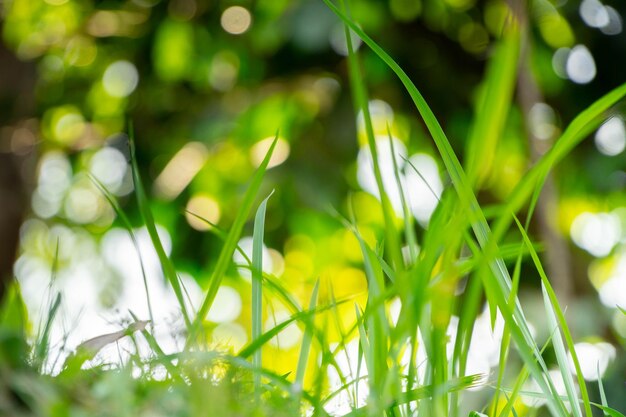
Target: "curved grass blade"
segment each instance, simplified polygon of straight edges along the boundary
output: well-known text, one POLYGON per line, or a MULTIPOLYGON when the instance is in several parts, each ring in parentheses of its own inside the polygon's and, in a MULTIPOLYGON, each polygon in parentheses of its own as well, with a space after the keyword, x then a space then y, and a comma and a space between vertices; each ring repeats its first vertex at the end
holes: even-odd
MULTIPOLYGON (((547 374, 547 367, 539 353, 518 300, 511 308, 507 302, 507 297, 511 290, 511 280, 504 262, 496 257, 497 243, 512 221, 506 216, 500 216, 493 236, 475 196, 455 154, 438 121, 422 96, 406 74, 392 58, 329 0, 322 0, 347 25, 394 71, 409 93, 422 117, 442 157, 463 208, 466 212, 479 243, 488 257, 493 274, 484 274, 485 288, 489 298, 493 298, 500 309, 505 320, 511 329, 513 338, 518 346, 522 359, 528 364, 542 391, 556 395, 553 384, 549 377, 545 382, 541 375, 547 374)), ((571 123, 555 146, 527 174, 513 192, 506 209, 519 209, 535 188, 537 180, 545 178, 547 171, 597 126, 599 117, 626 94, 626 84, 623 84, 594 103, 584 111, 571 123)), ((548 399, 548 406, 555 415, 567 416, 551 394, 548 399)))
MULTIPOLYGON (((298 386, 303 387, 304 379, 306 368, 309 358, 310 349, 314 332, 314 325, 312 319, 311 322, 306 324, 305 331, 303 337, 296 373, 295 382, 298 386)), ((315 310, 316 306, 319 287, 319 280, 317 280, 311 295, 308 310, 315 310)))
MULTIPOLYGON (((346 24, 345 29, 345 36, 348 54, 348 63, 351 89, 353 91, 355 107, 362 112, 369 149, 372 159, 374 174, 380 198, 385 226, 385 235, 391 262, 398 271, 404 269, 400 246, 400 242, 395 223, 395 214, 390 200, 384 186, 378 155, 377 142, 374 133, 371 116, 369 108, 369 102, 365 78, 362 72, 358 55, 353 46, 350 32, 350 28, 346 24)), ((343 0, 339 0, 344 11, 346 10, 343 0)))
POLYGON ((134 132, 131 125, 129 129, 129 143, 131 158, 132 173, 139 210, 156 252, 163 272, 173 289, 183 316, 187 328, 191 327, 191 322, 186 307, 179 279, 172 262, 165 252, 161 241, 157 231, 155 223, 143 185, 140 176, 135 151, 134 132))
MULTIPOLYGON (((264 199, 257 210, 255 217, 253 235, 252 264, 252 340, 258 339, 262 332, 262 319, 263 315, 262 304, 262 297, 263 267, 262 258, 265 218, 267 203, 273 192, 273 190, 269 196, 264 199)), ((254 367, 260 369, 262 366, 262 350, 260 349, 253 354, 253 363, 254 367)), ((255 373, 254 383, 257 394, 260 393, 260 388, 261 382, 259 373, 255 373)))
MULTIPOLYGON (((537 253, 534 249, 529 248, 532 259, 540 276, 542 284, 542 292, 544 296, 544 302, 549 323, 552 328, 556 329, 553 339, 553 344, 561 372, 572 408, 576 416, 582 415, 574 389, 574 384, 569 369, 569 362, 559 328, 563 331, 563 335, 565 339, 575 367, 579 386, 586 414, 590 417, 592 414, 588 394, 578 358, 571 335, 568 329, 563 312, 559 305, 558 300, 544 271, 537 253)), ((530 239, 518 219, 513 217, 527 246, 530 244, 530 239)))
POLYGON ((206 316, 214 300, 221 283, 223 276, 229 265, 246 221, 251 210, 256 195, 259 189, 272 154, 278 139, 278 133, 277 133, 264 159, 252 178, 251 184, 245 194, 242 205, 227 236, 226 241, 219 255, 217 262, 210 279, 208 289, 202 304, 190 329, 186 344, 187 348, 196 341, 202 322, 206 316))

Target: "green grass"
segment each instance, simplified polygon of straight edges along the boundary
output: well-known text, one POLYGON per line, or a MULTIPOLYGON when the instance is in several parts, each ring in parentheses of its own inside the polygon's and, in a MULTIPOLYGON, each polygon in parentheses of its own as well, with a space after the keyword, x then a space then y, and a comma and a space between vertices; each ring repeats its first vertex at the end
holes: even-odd
MULTIPOLYGON (((137 202, 163 270, 177 298, 186 329, 186 344, 180 352, 166 356, 148 327, 130 311, 135 323, 122 332, 99 339, 97 350, 124 337, 145 339, 152 352, 148 359, 133 353, 129 362, 115 367, 79 368, 97 352, 68 361, 58 377, 40 374, 48 352, 48 331, 62 300, 57 296, 49 311, 48 318, 33 347, 23 342, 27 326, 16 284, 1 311, 0 353, 0 391, 8 400, 0 403, 1 415, 81 416, 90 415, 264 416, 329 415, 324 406, 345 394, 350 400, 345 416, 461 416, 461 411, 499 416, 536 415, 537 411, 525 412, 516 404, 521 394, 545 399, 549 416, 592 417, 592 406, 611 416, 624 416, 608 404, 601 381, 599 386, 602 404, 592 402, 574 350, 574 340, 536 249, 542 247, 527 234, 536 199, 548 172, 601 123, 607 110, 626 95, 626 84, 618 87, 589 106, 570 123, 552 149, 535 164, 512 191, 503 206, 488 213, 476 196, 490 166, 499 162, 492 159, 512 103, 520 44, 520 29, 513 24, 503 34, 490 61, 468 142, 465 169, 434 114, 414 83, 394 60, 351 19, 347 7, 323 0, 345 24, 350 78, 355 109, 362 112, 384 219, 384 238, 371 247, 361 233, 359 219, 350 211, 346 217, 336 216, 358 241, 368 286, 367 301, 362 307, 352 297, 320 299, 321 283, 317 280, 305 309, 277 278, 263 271, 262 253, 268 196, 259 203, 254 221, 252 258, 248 260, 251 276, 251 341, 238 352, 227 353, 206 347, 210 331, 205 320, 223 280, 255 203, 277 138, 252 179, 228 232, 215 231, 224 241, 206 289, 203 302, 196 313, 187 310, 184 291, 171 260, 165 254, 139 173, 131 139, 132 161, 137 202), (402 193, 403 220, 399 222, 383 185, 368 102, 367 76, 348 35, 351 29, 397 76, 412 99, 437 148, 452 186, 445 190, 428 227, 419 240, 406 202, 411 190, 403 189, 398 175, 395 179, 402 193), (504 324, 497 375, 467 375, 472 333, 484 298, 490 308, 492 327, 500 311, 504 324), (517 294, 524 258, 529 256, 540 277, 546 316, 552 335, 546 346, 537 345, 517 294), (262 350, 284 329, 296 323, 304 333, 293 371, 282 376, 263 366, 262 350), (264 297, 278 297, 290 312, 291 318, 263 332, 264 297), (550 376, 543 349, 552 347, 567 393, 562 397, 550 376), (463 404, 468 389, 483 385, 488 394, 479 410, 467 411, 463 404), (346 373, 341 368, 340 357, 351 340, 357 340, 359 354, 357 367, 346 373), (348 329, 340 325, 338 308, 347 305, 354 307, 354 321, 348 329), (325 330, 334 321, 343 336, 337 346, 330 345, 325 330), (398 321, 392 321, 387 305, 396 298, 402 303, 398 321), (535 380, 541 392, 524 393, 523 384, 529 377, 535 380), (458 316, 456 339, 449 353, 449 327, 458 316), (329 368, 339 374, 340 386, 329 389, 329 368), (364 380, 369 388, 365 404, 357 401, 364 380), (566 353, 571 351, 577 374, 572 378, 566 353), (530 207, 524 226, 517 219, 520 210, 530 207), (467 285, 461 296, 456 293, 464 279, 467 285), (404 244, 409 246, 409 260, 401 250, 404 244), (504 236, 516 236, 516 242, 504 241, 504 236)), ((99 182, 99 186, 136 243, 130 223, 113 197, 99 182)))

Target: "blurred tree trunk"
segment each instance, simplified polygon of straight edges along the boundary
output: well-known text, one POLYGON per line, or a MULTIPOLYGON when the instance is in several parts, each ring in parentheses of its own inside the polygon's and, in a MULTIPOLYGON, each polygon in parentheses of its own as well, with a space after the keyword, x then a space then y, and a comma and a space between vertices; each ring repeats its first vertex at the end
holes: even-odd
MULTIPOLYGON (((547 274, 562 304, 566 306, 574 294, 573 275, 571 269, 571 257, 567 243, 557 229, 556 218, 559 196, 552 171, 547 176, 537 203, 536 214, 537 222, 541 239, 546 245, 545 258, 547 274)), ((525 0, 507 0, 514 14, 518 19, 524 35, 523 40, 518 79, 518 102, 523 113, 531 154, 531 160, 534 165, 552 146, 554 138, 546 140, 539 139, 533 132, 532 122, 529 117, 531 109, 535 104, 545 102, 530 67, 531 31, 529 19, 529 3, 525 0)))
MULTIPOLYGON (((36 124, 32 119, 34 108, 34 89, 36 73, 33 64, 20 62, 0 39, 0 301, 13 277, 13 267, 19 243, 19 231, 27 209, 29 200, 27 183, 29 178, 33 150, 36 134, 36 124)), ((0 34, 3 27, 0 23, 0 34)))

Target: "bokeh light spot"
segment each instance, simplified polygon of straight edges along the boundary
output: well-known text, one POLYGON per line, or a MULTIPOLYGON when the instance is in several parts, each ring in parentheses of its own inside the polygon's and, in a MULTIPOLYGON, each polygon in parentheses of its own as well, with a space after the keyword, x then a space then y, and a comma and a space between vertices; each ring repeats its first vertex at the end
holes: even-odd
POLYGON ((218 224, 221 214, 220 208, 218 202, 212 197, 206 194, 195 194, 187 203, 185 216, 187 221, 191 227, 199 231, 206 231, 211 229, 211 225, 202 219, 204 219, 213 224, 218 224), (202 217, 200 220, 197 216, 202 217))
MULTIPOLYGON (((250 156, 252 163, 255 167, 259 167, 266 155, 275 137, 268 137, 258 142, 250 148, 250 156)), ((290 152, 290 147, 288 142, 282 138, 278 138, 271 157, 268 164, 268 169, 279 165, 286 161, 290 152)))
MULTIPOLYGON (((574 346, 579 362, 583 378, 588 381, 595 381, 604 375, 609 364, 616 357, 616 349, 610 344, 605 342, 593 343, 581 342, 583 343, 576 343, 574 346)), ((573 374, 576 374, 576 369, 571 352, 568 354, 570 370, 573 374)))
POLYGON ((566 71, 569 78, 574 82, 580 84, 586 84, 592 81, 596 75, 596 66, 593 57, 588 49, 583 45, 578 45, 573 47, 568 56, 566 63, 566 71))
POLYGON ((136 67, 128 61, 122 60, 121 61, 117 61, 108 66, 104 73, 102 81, 106 92, 113 97, 125 97, 131 94, 136 88, 139 81, 139 75, 136 67))
MULTIPOLYGON (((337 24, 332 29, 329 34, 329 41, 332 49, 338 54, 342 56, 348 56, 348 46, 346 40, 345 30, 343 24, 337 24)), ((355 51, 359 49, 362 43, 362 41, 358 35, 351 30, 350 31, 350 37, 353 49, 355 51)))
POLYGON ((606 7, 598 0, 584 0, 580 3, 579 12, 582 19, 588 26, 596 28, 600 28, 609 24, 610 20, 609 14, 606 7))
POLYGON ((621 33, 623 29, 623 24, 621 15, 612 7, 606 5, 606 9, 609 16, 609 20, 608 23, 600 28, 601 32, 607 35, 617 35, 621 33))
POLYGON ((128 164, 123 153, 116 149, 111 147, 105 147, 98 151, 90 160, 89 169, 92 175, 110 191, 115 193, 121 186, 128 169, 128 164))
POLYGON ((611 117, 597 130, 595 137, 595 143, 599 151, 604 154, 610 156, 614 156, 623 152, 626 147, 626 128, 623 120, 619 117, 611 117))
POLYGON ((250 28, 252 21, 252 17, 250 13, 246 8, 239 6, 233 6, 228 8, 222 13, 220 22, 222 27, 226 32, 237 35, 243 34, 250 28))
POLYGON ((534 136, 541 140, 547 140, 553 137, 556 130, 555 121, 557 117, 553 108, 545 103, 535 103, 532 107, 529 112, 530 127, 534 136))
POLYGON ((572 239, 576 245, 585 250, 595 257, 603 257, 608 255, 619 241, 621 236, 621 225, 619 217, 613 213, 600 213, 596 214, 588 212, 583 212, 574 219, 570 229, 570 234, 572 239))
POLYGON ((176 198, 189 184, 204 165, 208 157, 208 151, 205 145, 199 142, 189 142, 180 151, 176 153, 156 179, 154 185, 154 191, 162 199, 170 200, 176 198))
POLYGON ((213 343, 227 347, 231 349, 235 352, 239 351, 248 341, 246 330, 239 324, 235 323, 222 323, 213 330, 212 335, 213 343))
MULTIPOLYGON (((280 349, 286 350, 292 347, 296 346, 302 335, 302 332, 295 323, 291 323, 284 328, 280 333, 269 341, 269 344, 280 349)), ((264 324, 264 331, 266 332, 286 321, 290 318, 289 313, 283 310, 277 310, 264 324)))
POLYGON ((242 301, 240 295, 234 288, 227 286, 221 286, 218 290, 213 303, 206 317, 207 320, 217 323, 231 322, 238 318, 242 309, 242 301))

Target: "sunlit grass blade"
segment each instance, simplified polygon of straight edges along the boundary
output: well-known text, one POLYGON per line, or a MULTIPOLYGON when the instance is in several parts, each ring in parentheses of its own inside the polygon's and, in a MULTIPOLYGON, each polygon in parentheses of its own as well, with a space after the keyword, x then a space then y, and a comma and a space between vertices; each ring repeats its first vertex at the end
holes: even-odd
MULTIPOLYGON (((600 372, 599 366, 599 362, 598 361, 597 366, 598 386, 599 394, 600 392, 601 402, 603 407, 608 407, 608 404, 602 380, 602 376, 600 372)), ((604 412, 604 415, 606 416, 609 414, 606 412, 604 412)))
POLYGON ((47 313, 44 328, 38 341, 35 347, 35 360, 39 365, 40 373, 44 365, 46 356, 48 351, 49 341, 52 324, 55 318, 61 304, 61 294, 57 293, 47 313))
POLYGON ((560 332, 553 306, 544 285, 542 285, 542 292, 544 297, 544 301, 549 329, 554 330, 553 345, 559 367, 565 386, 570 406, 573 412, 575 417, 582 417, 582 412, 579 405, 574 383, 569 370, 567 354, 560 332))
POLYGON ((278 140, 278 133, 277 133, 265 157, 253 177, 249 187, 244 196, 242 204, 233 223, 220 253, 215 267, 211 275, 207 292, 201 306, 191 327, 186 344, 188 348, 191 343, 195 343, 200 327, 214 300, 221 283, 223 277, 229 265, 244 226, 252 207, 256 195, 259 189, 272 154, 278 140))
MULTIPOLYGON (((374 133, 369 106, 369 102, 365 78, 361 68, 359 57, 353 46, 349 27, 345 26, 345 36, 348 55, 349 78, 356 110, 360 110, 363 117, 364 126, 370 152, 372 159, 374 175, 379 193, 384 218, 386 243, 391 262, 398 271, 404 269, 400 246, 400 242, 395 223, 395 214, 390 200, 385 188, 379 161, 378 156, 377 141, 374 133)), ((345 12, 343 0, 339 0, 345 12)))
MULTIPOLYGON (((254 340, 260 336, 262 332, 262 322, 263 314, 262 301, 263 295, 262 291, 263 275, 263 247, 265 220, 265 215, 268 201, 273 192, 269 196, 264 199, 257 210, 254 221, 252 259, 252 339, 254 340)), ((254 353, 253 360, 253 365, 260 369, 262 366, 262 352, 260 348, 254 353)), ((260 393, 260 375, 257 373, 254 380, 256 393, 260 393)))
POLYGON ((609 416, 612 417, 626 417, 622 413, 610 407, 591 402, 593 403, 590 403, 595 406, 597 408, 603 411, 604 414, 609 416))
MULTIPOLYGON (((303 387, 304 379, 307 365, 309 361, 309 355, 314 333, 314 324, 312 320, 311 322, 306 324, 302 342, 297 367, 295 382, 298 386, 303 387)), ((315 310, 316 306, 319 287, 319 279, 315 285, 311 294, 308 310, 315 310)))
POLYGON ((339 300, 334 303, 328 305, 318 306, 312 310, 308 310, 300 311, 292 315, 287 319, 279 323, 270 329, 264 332, 257 338, 253 340, 241 349, 237 356, 243 358, 248 358, 254 354, 259 349, 260 349, 288 326, 293 323, 298 321, 306 323, 306 321, 311 319, 315 315, 329 310, 352 300, 347 299, 345 300, 339 300))
POLYGON ((183 293, 178 276, 172 262, 166 254, 157 231, 156 225, 150 207, 149 202, 143 187, 139 172, 135 151, 134 133, 132 127, 129 130, 129 143, 131 158, 132 173, 137 201, 139 210, 157 255, 163 272, 173 289, 179 305, 184 320, 188 329, 192 325, 186 308, 183 293))
MULTIPOLYGON (((538 255, 535 250, 529 248, 532 259, 540 276, 542 284, 542 291, 548 319, 552 328, 557 329, 553 339, 553 343, 564 382, 570 399, 570 403, 575 400, 572 407, 576 415, 582 415, 575 393, 573 381, 569 369, 569 362, 561 336, 559 329, 562 331, 575 367, 577 376, 578 383, 581 393, 586 415, 591 417, 592 413, 589 400, 587 389, 573 341, 570 333, 563 313, 555 294, 542 266, 538 255)), ((527 246, 530 244, 530 240, 525 230, 517 218, 514 219, 527 246)))
MULTIPOLYGON (((501 216, 497 224, 495 236, 491 236, 491 232, 480 207, 456 156, 439 123, 424 99, 410 79, 394 60, 329 0, 324 0, 328 7, 347 25, 394 71, 409 93, 422 117, 442 157, 453 184, 459 196, 459 200, 466 211, 479 243, 486 251, 486 255, 490 257, 497 253, 497 242, 512 221, 505 216, 501 216)), ((599 117, 626 94, 626 83, 601 98, 584 111, 571 123, 555 146, 529 172, 511 195, 507 208, 519 208, 533 191, 537 180, 545 178, 547 171, 599 124, 599 117)), ((493 274, 484 274, 485 288, 489 297, 495 300, 502 312, 506 323, 511 329, 513 337, 525 362, 530 366, 531 372, 544 392, 552 392, 548 385, 553 385, 548 376, 546 381, 542 377, 547 371, 546 365, 539 354, 518 301, 512 309, 506 302, 511 289, 511 281, 507 270, 502 260, 496 258, 490 263, 493 274)), ((565 411, 560 408, 554 399, 548 397, 548 406, 556 415, 565 415, 565 411)))
MULTIPOLYGON (((626 96, 626 83, 613 89, 601 97, 576 116, 569 124, 553 146, 522 178, 511 192, 502 213, 517 213, 535 191, 541 188, 550 169, 563 159, 568 153, 600 125, 604 118, 606 112, 626 96)), ((494 237, 498 240, 504 235, 512 220, 509 215, 502 215, 494 226, 494 237)))
POLYGON ((491 170, 496 153, 496 149, 504 128, 508 115, 512 100, 516 79, 521 40, 519 25, 510 13, 509 19, 501 39, 499 40, 489 61, 480 99, 476 107, 475 116, 467 143, 466 170, 470 182, 479 188, 491 170))

